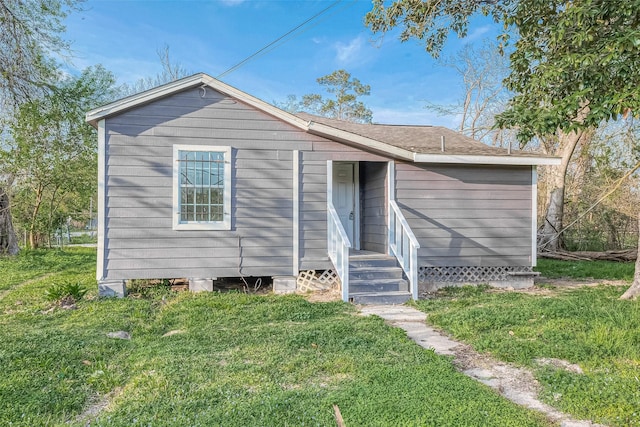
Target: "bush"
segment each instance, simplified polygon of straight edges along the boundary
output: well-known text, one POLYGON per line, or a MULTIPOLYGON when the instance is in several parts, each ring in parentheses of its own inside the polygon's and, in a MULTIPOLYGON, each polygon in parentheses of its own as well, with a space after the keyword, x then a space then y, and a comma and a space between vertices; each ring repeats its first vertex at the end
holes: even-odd
POLYGON ((71 283, 67 282, 62 284, 54 284, 45 291, 45 295, 48 300, 56 302, 61 302, 63 301, 71 303, 75 303, 84 297, 88 290, 79 283, 71 283))

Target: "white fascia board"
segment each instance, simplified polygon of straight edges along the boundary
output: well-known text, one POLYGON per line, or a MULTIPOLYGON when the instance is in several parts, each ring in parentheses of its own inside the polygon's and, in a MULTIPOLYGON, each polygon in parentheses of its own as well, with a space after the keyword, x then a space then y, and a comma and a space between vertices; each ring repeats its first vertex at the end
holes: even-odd
POLYGON ((193 76, 187 77, 141 93, 125 98, 90 111, 86 115, 86 121, 95 127, 100 119, 116 114, 120 112, 190 88, 196 87, 203 84, 217 91, 227 95, 252 106, 266 113, 276 117, 303 130, 307 131, 307 123, 306 121, 246 93, 224 83, 204 73, 200 73, 193 76))
POLYGON ((503 156, 460 155, 434 154, 428 154, 414 153, 413 161, 417 163, 436 163, 459 164, 480 164, 503 165, 560 165, 562 159, 554 157, 537 157, 503 156))
POLYGON ((404 149, 380 142, 376 140, 365 137, 329 126, 311 121, 307 126, 309 133, 337 140, 349 144, 365 147, 388 155, 397 158, 405 160, 414 160, 415 153, 404 149))
POLYGON ((294 126, 306 131, 308 122, 292 114, 278 108, 260 99, 248 94, 207 75, 203 75, 202 82, 215 90, 230 96, 256 108, 264 112, 280 119, 294 126))

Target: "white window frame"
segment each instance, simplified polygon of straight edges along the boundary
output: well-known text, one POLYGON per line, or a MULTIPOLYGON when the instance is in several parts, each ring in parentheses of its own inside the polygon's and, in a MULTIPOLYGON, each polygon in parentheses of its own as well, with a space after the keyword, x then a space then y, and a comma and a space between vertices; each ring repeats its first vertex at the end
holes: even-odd
POLYGON ((228 146, 190 145, 185 145, 175 144, 173 147, 173 230, 231 230, 231 220, 232 164, 231 160, 232 152, 232 148, 228 146), (223 221, 181 221, 180 208, 180 168, 179 155, 180 151, 188 151, 195 152, 199 151, 214 152, 219 152, 223 153, 224 162, 223 217, 223 221))

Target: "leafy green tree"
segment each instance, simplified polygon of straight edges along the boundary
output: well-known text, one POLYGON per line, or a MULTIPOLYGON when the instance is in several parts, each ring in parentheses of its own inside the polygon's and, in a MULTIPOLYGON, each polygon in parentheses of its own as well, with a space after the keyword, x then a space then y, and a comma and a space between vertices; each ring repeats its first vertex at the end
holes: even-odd
POLYGON ((438 56, 449 34, 453 32, 462 37, 467 35, 470 18, 477 15, 490 16, 505 27, 498 39, 503 43, 513 43, 513 51, 510 56, 510 73, 505 81, 507 89, 514 93, 505 111, 497 117, 497 126, 516 129, 522 146, 537 137, 546 152, 562 157, 562 165, 549 174, 549 201, 541 243, 552 250, 560 246, 560 231, 562 227, 565 175, 572 155, 578 145, 588 143, 594 128, 604 121, 640 111, 640 4, 637 0, 624 3, 611 0, 546 1, 528 0, 481 1, 473 0, 445 0, 437 2, 398 0, 386 5, 384 0, 374 0, 372 9, 364 20, 374 32, 386 32, 396 27, 402 27, 400 40, 421 39, 428 53, 438 56))
POLYGON ((53 53, 64 55, 69 49, 69 45, 61 36, 66 29, 63 22, 70 11, 79 9, 80 0, 3 0, 0 4, 0 70, 0 97, 5 107, 14 106, 48 89, 57 76, 57 68, 50 56, 53 53))
POLYGON ((113 97, 114 77, 101 66, 86 69, 80 77, 63 79, 56 88, 43 97, 26 102, 19 106, 14 119, 9 126, 10 139, 1 153, 5 166, 3 170, 13 178, 15 196, 20 203, 16 210, 17 218, 28 233, 30 247, 34 248, 40 245, 43 236, 47 236, 61 224, 69 214, 86 205, 95 191, 97 138, 93 129, 84 123, 85 112, 113 97))
MULTIPOLYGON (((68 51, 68 43, 60 36, 66 31, 62 21, 70 11, 78 9, 80 0, 2 0, 0 4, 0 109, 2 122, 8 117, 16 106, 34 97, 40 96, 47 92, 58 75, 57 68, 50 56, 53 52, 64 56, 68 51)), ((13 227, 8 189, 11 177, 3 171, 0 163, 0 253, 16 254, 19 250, 13 227)), ((0 123, 4 130, 5 124, 0 123)))
MULTIPOLYGON (((308 94, 303 96, 298 109, 330 118, 354 122, 369 123, 372 121, 372 113, 359 98, 370 94, 370 86, 362 84, 357 78, 352 78, 351 74, 344 70, 337 70, 330 74, 317 79, 317 82, 333 97, 326 98, 319 94, 308 94)), ((289 97, 288 104, 295 103, 295 96, 293 100, 289 97)))

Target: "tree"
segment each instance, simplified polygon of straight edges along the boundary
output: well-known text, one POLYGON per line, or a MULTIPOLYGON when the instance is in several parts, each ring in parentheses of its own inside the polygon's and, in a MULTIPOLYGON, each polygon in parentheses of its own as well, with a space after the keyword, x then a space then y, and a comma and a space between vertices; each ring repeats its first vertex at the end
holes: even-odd
POLYGON ((63 54, 69 50, 69 44, 59 36, 66 30, 62 22, 71 10, 77 10, 79 1, 73 0, 52 1, 48 0, 3 0, 0 4, 0 94, 4 106, 9 105, 14 106, 49 88, 50 83, 57 77, 57 70, 49 56, 54 53, 63 54))
POLYGON ((294 114, 298 112, 304 111, 304 108, 301 102, 297 97, 297 96, 293 94, 288 94, 285 101, 280 102, 276 101, 273 101, 273 105, 274 105, 280 109, 290 113, 294 114))
MULTIPOLYGON (((21 103, 47 91, 57 74, 56 68, 49 56, 52 53, 63 54, 68 51, 68 45, 60 36, 65 30, 63 20, 71 10, 77 9, 79 1, 73 0, 50 1, 46 0, 3 0, 0 4, 0 110, 5 118, 12 109, 21 103)), ((4 171, 0 170, 1 181, 0 186, 0 253, 16 254, 19 249, 13 228, 10 207, 10 201, 5 184, 10 180, 5 176, 4 171)))
POLYGON ((564 179, 570 159, 578 144, 587 144, 594 128, 604 121, 614 119, 629 112, 637 114, 640 110, 640 44, 637 33, 640 22, 640 8, 636 2, 621 3, 611 0, 565 2, 558 0, 543 2, 536 0, 481 1, 475 0, 445 0, 437 2, 418 2, 414 0, 396 0, 386 7, 384 0, 374 0, 373 9, 365 16, 365 21, 374 32, 386 32, 397 26, 402 27, 401 40, 416 38, 424 41, 425 50, 437 57, 450 32, 466 37, 470 18, 477 14, 488 15, 505 26, 499 39, 502 44, 510 43, 512 35, 516 34, 513 51, 510 55, 510 73, 504 82, 513 95, 506 110, 496 118, 499 127, 516 129, 522 146, 535 138, 540 139, 546 152, 562 157, 562 165, 552 174, 549 184, 549 202, 543 230, 543 245, 550 249, 559 248, 564 202, 564 179))
POLYGON ((640 208, 637 215, 638 227, 638 252, 636 260, 635 267, 634 279, 631 286, 627 290, 620 298, 623 299, 637 299, 640 294, 640 208))
POLYGON ((18 244, 13 226, 10 208, 10 199, 3 186, 0 186, 0 254, 6 253, 12 255, 18 254, 18 244))
POLYGON ((506 57, 500 54, 497 44, 486 43, 478 49, 470 44, 465 45, 461 50, 451 57, 441 61, 442 65, 455 71, 462 81, 464 92, 462 101, 452 105, 429 104, 427 108, 441 115, 460 117, 458 129, 461 133, 494 146, 506 147, 516 142, 514 132, 508 130, 496 128, 495 123, 495 116, 506 110, 509 94, 501 83, 508 73, 508 61, 506 57))
POLYGON ((170 49, 167 44, 163 48, 156 51, 162 68, 160 72, 153 77, 142 78, 132 84, 125 84, 120 87, 119 96, 124 97, 145 91, 193 74, 186 70, 180 63, 172 61, 170 57, 170 49))
POLYGON ((73 203, 77 201, 86 206, 95 189, 95 178, 97 171, 95 130, 84 123, 85 112, 111 98, 115 79, 103 67, 87 68, 80 77, 63 79, 48 95, 20 104, 14 119, 9 126, 9 139, 0 155, 4 163, 4 172, 12 176, 14 194, 21 203, 15 211, 18 218, 29 234, 29 247, 34 248, 39 246, 42 236, 50 235, 77 207, 73 203), (73 208, 65 212, 62 207, 73 208))
POLYGON ((593 136, 589 145, 575 154, 568 171, 565 202, 565 231, 563 235, 568 250, 592 251, 619 250, 629 248, 631 244, 635 244, 635 239, 630 239, 631 232, 635 236, 635 208, 638 204, 635 194, 639 189, 633 179, 623 178, 636 167, 640 156, 633 152, 633 146, 638 139, 640 129, 636 121, 630 118, 601 124, 593 136), (600 198, 612 189, 616 190, 599 204, 600 198))
MULTIPOLYGON (((333 95, 333 98, 324 98, 318 94, 308 94, 303 96, 299 107, 301 110, 327 117, 347 121, 363 123, 370 123, 372 120, 372 111, 366 107, 364 103, 358 100, 359 97, 369 95, 371 86, 362 84, 358 79, 351 77, 351 74, 344 70, 337 70, 330 74, 317 79, 318 83, 325 88, 326 92, 333 95)), ((295 98, 289 97, 288 104, 295 103, 295 98)))

